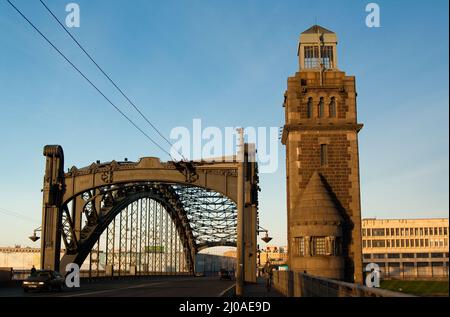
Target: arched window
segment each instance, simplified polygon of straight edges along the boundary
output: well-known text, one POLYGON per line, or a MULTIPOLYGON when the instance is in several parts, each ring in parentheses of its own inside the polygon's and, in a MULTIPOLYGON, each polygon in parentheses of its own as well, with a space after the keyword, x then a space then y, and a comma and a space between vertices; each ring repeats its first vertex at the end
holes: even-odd
POLYGON ((311 97, 308 98, 307 109, 307 117, 310 118, 312 117, 313 109, 313 98, 311 97))
POLYGON ((321 118, 323 117, 324 113, 324 99, 325 98, 321 97, 319 102, 318 109, 318 117, 321 118))
POLYGON ((334 96, 333 98, 332 96, 331 101, 329 105, 329 117, 334 118, 336 117, 336 100, 334 96))

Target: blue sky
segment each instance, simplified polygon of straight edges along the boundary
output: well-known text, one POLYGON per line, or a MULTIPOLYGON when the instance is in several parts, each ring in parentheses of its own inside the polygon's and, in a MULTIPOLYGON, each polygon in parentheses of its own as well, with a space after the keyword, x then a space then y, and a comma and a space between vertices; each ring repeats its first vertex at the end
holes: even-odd
MULTIPOLYGON (((381 9, 381 28, 367 28, 365 22, 367 1, 300 1, 246 0, 242 1, 206 0, 132 1, 78 0, 81 10, 81 27, 71 31, 105 69, 136 102, 167 137, 175 126, 191 127, 193 118, 201 118, 204 126, 234 126, 278 127, 283 125, 284 112, 281 106, 288 76, 292 76, 298 69, 296 51, 299 34, 316 22, 336 32, 339 39, 338 52, 339 68, 357 77, 359 122, 366 124, 360 135, 361 195, 363 217, 448 217, 449 101, 448 1, 377 1, 381 9)), ((44 163, 42 149, 45 144, 62 144, 66 155, 66 167, 87 165, 96 160, 128 159, 135 160, 143 156, 159 156, 166 160, 167 156, 153 146, 111 108, 5 1, 0 1, 0 150, 0 207, 19 212, 33 221, 0 213, 0 245, 31 245, 27 237, 41 221, 41 192, 44 163)), ((143 127, 142 121, 55 23, 38 1, 16 0, 16 4, 112 99, 143 127)), ((286 222, 284 148, 279 145, 279 168, 276 173, 261 175, 260 222, 275 237, 273 244, 285 244, 286 222)), ((65 5, 70 1, 46 0, 47 5, 62 19, 66 18, 65 5)))

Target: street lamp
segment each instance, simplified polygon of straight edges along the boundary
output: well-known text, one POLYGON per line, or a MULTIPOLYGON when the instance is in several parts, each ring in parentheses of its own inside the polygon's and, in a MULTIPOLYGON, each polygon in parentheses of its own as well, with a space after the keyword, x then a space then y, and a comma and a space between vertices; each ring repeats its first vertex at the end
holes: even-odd
POLYGON ((272 237, 269 237, 268 232, 268 230, 263 228, 259 226, 259 228, 258 233, 263 232, 265 232, 265 236, 260 239, 262 240, 266 243, 270 242, 272 239, 272 237))
POLYGON ((36 233, 39 231, 41 231, 41 227, 39 227, 35 229, 34 228, 33 233, 29 238, 31 241, 35 242, 40 239, 39 235, 38 237, 36 233))

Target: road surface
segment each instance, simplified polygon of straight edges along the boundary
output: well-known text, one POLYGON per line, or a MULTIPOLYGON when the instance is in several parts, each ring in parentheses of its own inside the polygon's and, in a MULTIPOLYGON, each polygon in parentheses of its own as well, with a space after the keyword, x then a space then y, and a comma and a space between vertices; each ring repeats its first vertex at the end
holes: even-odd
POLYGON ((218 297, 223 292, 234 284, 234 281, 227 281, 221 280, 217 277, 180 277, 173 276, 169 277, 149 277, 144 279, 128 280, 118 280, 87 282, 82 280, 79 288, 64 289, 62 292, 50 292, 46 291, 25 293, 20 287, 0 287, 0 297, 20 296, 21 297, 218 297))

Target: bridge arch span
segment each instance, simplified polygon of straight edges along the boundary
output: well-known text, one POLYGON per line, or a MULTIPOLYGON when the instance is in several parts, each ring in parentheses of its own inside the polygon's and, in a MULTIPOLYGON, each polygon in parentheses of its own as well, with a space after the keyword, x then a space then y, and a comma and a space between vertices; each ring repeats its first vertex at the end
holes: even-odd
POLYGON ((60 269, 63 270, 68 263, 75 263, 81 266, 99 241, 101 236, 105 236, 106 265, 112 266, 112 272, 118 264, 120 273, 124 266, 137 266, 140 272, 143 266, 137 257, 141 259, 143 252, 163 252, 162 250, 149 250, 149 248, 163 247, 165 253, 172 251, 163 244, 181 241, 182 250, 188 272, 193 274, 196 249, 195 242, 189 221, 180 203, 172 191, 165 186, 139 185, 124 187, 114 187, 108 190, 104 188, 95 197, 89 197, 89 192, 81 195, 63 206, 62 238, 66 248, 65 254, 61 260, 60 269), (76 201, 80 199, 86 201, 77 212, 76 201), (125 247, 114 239, 131 239, 129 243, 125 241, 125 247), (165 230, 172 232, 166 233, 166 237, 161 237, 161 232, 165 230), (79 219, 79 223, 75 225, 72 221, 73 217, 79 219), (129 261, 121 259, 121 254, 129 257, 129 261), (101 200, 100 206, 94 200, 101 200), (119 227, 114 223, 119 221, 119 227), (126 213, 125 217, 120 213, 126 213), (168 213, 167 217, 162 213, 168 213), (152 207, 158 209, 153 211, 152 207))
MULTIPOLYGON (((237 232, 238 173, 240 164, 236 162, 162 162, 156 158, 143 157, 137 162, 119 162, 115 161, 104 163, 97 162, 83 168, 72 167, 64 173, 64 155, 61 146, 45 146, 44 153, 46 160, 43 194, 41 254, 41 267, 47 269, 59 269, 64 272, 66 263, 82 264, 89 254, 91 257, 97 243, 97 263, 99 263, 99 239, 106 233, 107 237, 105 270, 108 270, 108 263, 112 263, 114 272, 114 255, 109 262, 109 255, 114 252, 114 244, 108 248, 115 227, 111 225, 117 217, 121 217, 125 209, 143 200, 151 200, 163 206, 180 240, 189 272, 195 273, 195 255, 205 248, 216 246, 236 246, 237 232), (65 253, 60 261, 61 240, 65 247, 65 253)), ((242 170, 244 188, 240 205, 245 215, 245 252, 249 270, 246 274, 246 280, 252 281, 256 249, 258 190, 258 172, 256 163, 246 161, 242 170)), ((158 246, 140 242, 151 249, 158 246)), ((246 144, 245 157, 249 156, 246 144)))

